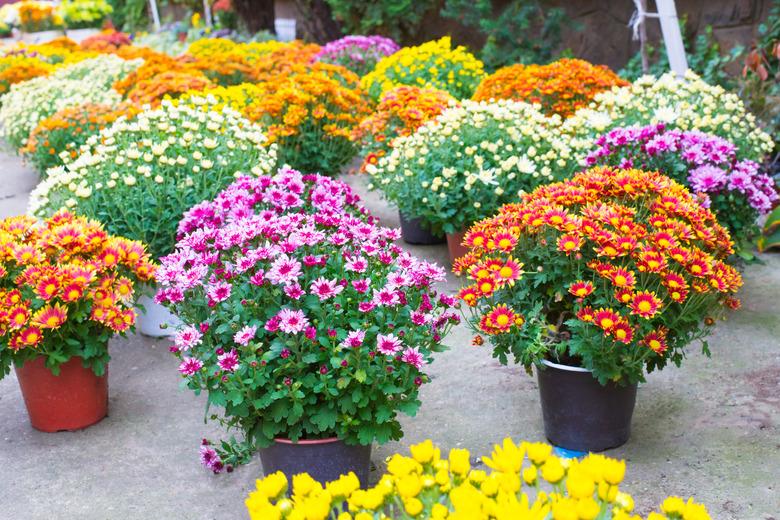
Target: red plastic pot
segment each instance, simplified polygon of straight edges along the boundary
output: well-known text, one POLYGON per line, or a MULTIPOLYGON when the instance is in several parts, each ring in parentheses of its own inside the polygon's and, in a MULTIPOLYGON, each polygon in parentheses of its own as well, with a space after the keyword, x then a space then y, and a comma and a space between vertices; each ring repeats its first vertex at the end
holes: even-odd
POLYGON ((96 376, 92 369, 83 367, 81 358, 75 357, 60 366, 60 373, 57 377, 47 368, 43 356, 24 362, 22 368, 16 367, 16 373, 31 423, 35 429, 46 432, 69 431, 83 429, 100 421, 107 416, 108 406, 108 367, 104 376, 96 376))
POLYGON ((457 233, 447 233, 446 237, 450 259, 452 263, 458 258, 465 255, 468 251, 468 248, 462 244, 465 232, 459 232, 457 233))
POLYGON ((371 445, 348 445, 336 437, 314 440, 300 440, 295 443, 288 439, 278 438, 269 447, 260 449, 260 453, 264 474, 268 475, 278 471, 283 472, 289 480, 297 474, 306 472, 316 480, 324 484, 350 472, 354 472, 363 487, 367 486, 371 453, 371 445))

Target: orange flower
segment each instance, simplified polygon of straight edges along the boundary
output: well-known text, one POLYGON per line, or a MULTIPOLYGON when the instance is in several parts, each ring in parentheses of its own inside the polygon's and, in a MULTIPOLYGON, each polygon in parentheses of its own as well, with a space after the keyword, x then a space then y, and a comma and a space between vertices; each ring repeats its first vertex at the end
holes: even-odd
POLYGON ((621 319, 620 315, 611 309, 602 309, 597 310, 594 314, 594 323, 606 332, 610 332, 612 329, 621 319))
POLYGON ((643 338, 642 343, 649 348, 658 354, 662 354, 667 348, 666 336, 666 332, 662 330, 657 330, 659 331, 654 331, 648 334, 643 338))
POLYGON ((37 311, 33 317, 32 322, 35 325, 43 329, 55 329, 60 327, 67 320, 67 308, 59 304, 55 304, 54 306, 46 306, 37 311))
POLYGON ((461 288, 458 294, 458 298, 465 302, 468 306, 472 307, 476 305, 478 297, 476 287, 472 286, 461 288))
POLYGON ((574 59, 561 59, 546 65, 527 65, 517 64, 502 68, 483 79, 472 98, 477 101, 488 101, 492 99, 510 99, 541 104, 543 111, 550 115, 559 114, 563 117, 570 117, 577 109, 587 106, 597 93, 610 89, 614 86, 625 86, 630 84, 619 77, 607 67, 603 65, 594 65, 582 60, 574 59))

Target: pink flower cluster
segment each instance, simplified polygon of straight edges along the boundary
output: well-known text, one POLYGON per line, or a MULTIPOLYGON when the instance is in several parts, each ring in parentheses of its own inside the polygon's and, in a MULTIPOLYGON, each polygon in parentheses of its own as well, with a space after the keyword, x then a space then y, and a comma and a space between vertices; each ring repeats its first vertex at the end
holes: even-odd
POLYGON ((325 44, 315 57, 316 61, 341 65, 362 76, 371 71, 379 60, 396 52, 400 49, 399 45, 391 39, 381 36, 374 35, 370 36, 350 35, 325 44))
POLYGON ((687 183, 693 190, 709 194, 734 191, 744 194, 751 207, 761 214, 767 213, 778 198, 774 180, 769 176, 761 172, 759 164, 748 160, 737 160, 737 149, 735 145, 719 137, 696 131, 666 130, 663 124, 640 127, 617 128, 599 137, 596 142, 596 148, 586 156, 586 164, 590 166, 606 162, 624 168, 656 169, 659 165, 658 161, 666 161, 664 173, 673 177, 680 172, 674 171, 676 164, 684 165, 687 183), (614 161, 619 156, 621 161, 614 161))
MULTIPOLYGON (((394 243, 400 236, 399 230, 380 227, 348 186, 331 178, 283 169, 274 177, 242 178, 224 190, 215 200, 202 203, 186 213, 179 227, 179 238, 175 252, 163 258, 156 276, 159 288, 155 301, 172 308, 185 324, 177 333, 171 350, 181 359, 179 370, 193 389, 231 388, 252 394, 245 397, 250 403, 278 388, 311 382, 309 374, 341 381, 357 379, 371 385, 374 378, 412 385, 405 393, 425 382, 420 371, 431 359, 449 325, 460 320, 453 310, 455 299, 436 292, 433 285, 446 279, 444 270, 434 264, 417 259, 394 243), (245 383, 249 380, 258 381, 256 389, 245 383)), ((336 399, 328 393, 320 399, 336 399)))

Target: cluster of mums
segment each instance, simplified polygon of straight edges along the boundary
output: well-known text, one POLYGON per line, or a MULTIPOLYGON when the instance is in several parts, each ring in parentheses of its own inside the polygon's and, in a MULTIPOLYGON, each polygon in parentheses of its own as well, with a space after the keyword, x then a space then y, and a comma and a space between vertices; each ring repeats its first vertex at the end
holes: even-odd
MULTIPOLYGON (((463 310, 475 334, 474 345, 490 340, 497 358, 539 368, 540 383, 557 369, 575 367, 588 383, 624 396, 627 416, 602 439, 571 437, 545 418, 548 439, 567 448, 598 451, 627 440, 637 385, 649 371, 682 362, 685 346, 705 337, 725 309, 739 308, 737 258, 751 259, 758 217, 778 199, 773 179, 761 171, 760 162, 773 145, 737 97, 694 76, 643 77, 630 85, 605 67, 578 60, 560 60, 547 65, 512 65, 487 76, 480 61, 447 38, 403 49, 385 38, 353 36, 325 45, 271 42, 241 44, 219 39, 195 41, 180 57, 137 46, 122 33, 104 33, 78 45, 66 39, 0 49, 0 135, 41 173, 26 216, 0 222, 0 376, 15 366, 22 385, 36 363, 52 375, 82 369, 104 379, 110 336, 131 330, 140 310, 170 309, 159 333, 172 334, 180 373, 192 390, 207 393, 212 418, 242 436, 200 446, 202 462, 214 472, 230 471, 260 448, 268 475, 277 467, 292 475, 285 448, 339 444, 351 463, 313 475, 323 483, 351 469, 365 485, 371 445, 403 437, 398 413, 415 415, 420 387, 429 381, 425 370, 463 310), (457 295, 440 292, 445 270, 412 256, 397 244, 402 232, 381 227, 348 185, 333 178, 357 157, 372 186, 399 208, 406 242, 435 243, 447 234, 455 271, 466 280, 457 295)), ((549 456, 548 448, 507 443, 487 474, 468 468, 468 457, 456 451, 447 462, 430 446, 396 459, 375 489, 359 492, 352 476, 321 487, 300 476, 293 483, 293 499, 281 499, 287 481, 277 475, 266 478, 248 505, 257 517, 326 518, 344 500, 350 505, 338 518, 378 517, 390 510, 402 516, 474 518, 473 507, 489 518, 596 518, 612 510, 612 518, 631 518, 631 499, 617 491, 616 462, 597 456, 566 462, 549 456), (519 470, 526 451, 533 465, 519 470), (552 490, 535 488, 544 479, 552 490)), ((703 507, 671 498, 661 509, 668 518, 708 518, 703 507)), ((615 416, 607 403, 589 403, 570 424, 615 416)), ((104 397, 89 419, 92 423, 106 415, 104 397)))

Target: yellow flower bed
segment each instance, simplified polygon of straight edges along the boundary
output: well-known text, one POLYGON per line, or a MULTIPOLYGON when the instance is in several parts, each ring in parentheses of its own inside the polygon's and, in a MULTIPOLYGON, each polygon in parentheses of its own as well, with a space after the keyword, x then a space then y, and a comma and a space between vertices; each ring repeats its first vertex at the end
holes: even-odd
MULTIPOLYGON (((429 440, 410 447, 411 456, 395 454, 388 460, 387 471, 375 486, 362 490, 356 476, 351 473, 323 486, 307 474, 293 476, 291 495, 287 496, 288 480, 280 471, 257 481, 256 490, 251 493, 245 502, 252 520, 304 519, 309 520, 439 519, 460 520, 591 520, 608 518, 614 520, 641 520, 640 516, 633 514, 634 498, 618 489, 626 470, 625 462, 593 453, 581 459, 563 459, 553 455, 553 447, 544 443, 515 443, 507 437, 501 445, 495 445, 491 456, 481 458, 489 471, 471 468, 471 455, 467 449, 451 449, 447 458, 442 457, 440 449, 429 440)), ((660 512, 650 513, 646 520, 707 520, 711 518, 703 505, 670 496, 660 505, 660 512)))

